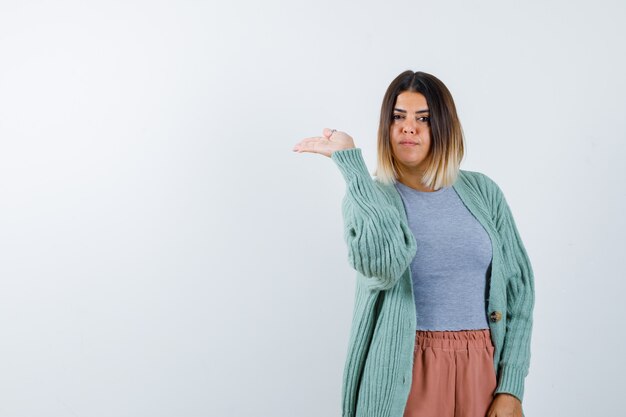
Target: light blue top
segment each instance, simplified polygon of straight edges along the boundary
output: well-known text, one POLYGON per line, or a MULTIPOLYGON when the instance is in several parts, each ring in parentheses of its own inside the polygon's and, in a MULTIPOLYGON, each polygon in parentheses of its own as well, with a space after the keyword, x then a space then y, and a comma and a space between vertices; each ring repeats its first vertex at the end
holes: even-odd
POLYGON ((408 224, 417 243, 416 253, 410 264, 416 313, 416 330, 448 331, 489 329, 486 312, 488 273, 492 258, 492 250, 489 235, 467 208, 452 187, 445 187, 433 192, 418 191, 397 181, 395 185, 402 199, 407 214, 408 224))

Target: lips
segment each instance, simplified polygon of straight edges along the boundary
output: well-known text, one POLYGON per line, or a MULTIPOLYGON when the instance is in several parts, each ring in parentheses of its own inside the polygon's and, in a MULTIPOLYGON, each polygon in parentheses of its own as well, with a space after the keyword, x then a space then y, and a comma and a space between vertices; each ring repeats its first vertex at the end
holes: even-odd
POLYGON ((415 145, 418 143, 411 141, 401 141, 400 144, 403 145, 415 145))

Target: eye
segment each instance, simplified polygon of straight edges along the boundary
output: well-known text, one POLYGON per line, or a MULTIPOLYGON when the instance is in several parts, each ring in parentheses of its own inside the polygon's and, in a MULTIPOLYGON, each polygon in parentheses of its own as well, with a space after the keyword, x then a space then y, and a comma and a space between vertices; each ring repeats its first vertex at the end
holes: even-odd
POLYGON ((397 120, 403 117, 401 116, 403 115, 398 114, 394 114, 392 117, 393 120, 397 120))
POLYGON ((428 116, 425 116, 418 118, 418 120, 425 123, 429 123, 430 122, 430 118, 428 116))

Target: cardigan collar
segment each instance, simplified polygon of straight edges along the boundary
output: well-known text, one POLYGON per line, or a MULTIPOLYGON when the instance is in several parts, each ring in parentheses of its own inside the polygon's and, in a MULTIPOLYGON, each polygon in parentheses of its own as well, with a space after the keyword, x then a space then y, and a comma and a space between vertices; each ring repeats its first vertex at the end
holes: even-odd
MULTIPOLYGON (((463 203, 474 217, 478 220, 488 233, 495 248, 499 245, 499 238, 489 217, 489 209, 482 203, 487 201, 481 193, 480 187, 476 186, 478 173, 472 171, 460 170, 457 178, 452 187, 457 193, 463 203)), ((401 214, 405 224, 408 224, 408 217, 400 194, 393 184, 385 184, 375 180, 381 190, 385 192, 394 204, 397 209, 401 214)))

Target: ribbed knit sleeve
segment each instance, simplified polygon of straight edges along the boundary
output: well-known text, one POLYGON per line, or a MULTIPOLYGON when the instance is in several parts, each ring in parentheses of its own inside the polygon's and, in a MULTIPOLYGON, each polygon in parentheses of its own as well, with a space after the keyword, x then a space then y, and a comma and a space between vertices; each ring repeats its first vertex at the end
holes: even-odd
POLYGON ((510 209, 500 188, 496 186, 496 228, 501 238, 505 274, 507 278, 506 285, 507 301, 506 324, 506 333, 499 364, 501 373, 496 390, 496 394, 501 392, 512 394, 522 401, 524 390, 524 380, 528 373, 530 358, 530 349, 533 320, 534 298, 534 275, 530 261, 520 236, 510 209))
POLYGON ((348 247, 348 257, 350 265, 368 279, 366 286, 371 290, 386 290, 393 287, 409 265, 417 250, 415 238, 396 207, 385 193, 380 190, 371 177, 363 160, 360 147, 332 152, 331 158, 338 166, 346 182, 346 192, 342 202, 342 210, 344 222, 344 239, 348 247))

